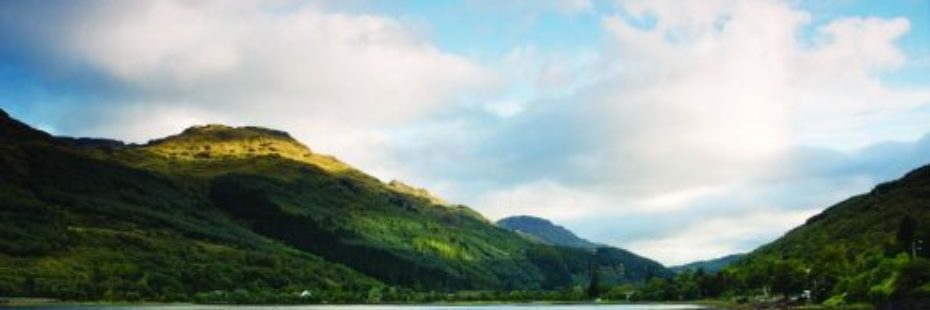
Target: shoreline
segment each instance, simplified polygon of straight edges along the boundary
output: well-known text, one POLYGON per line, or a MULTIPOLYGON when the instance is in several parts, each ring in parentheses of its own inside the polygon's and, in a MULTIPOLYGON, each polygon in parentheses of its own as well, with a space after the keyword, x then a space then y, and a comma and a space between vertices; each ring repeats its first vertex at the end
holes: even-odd
POLYGON ((265 304, 237 304, 207 303, 173 302, 146 302, 72 301, 68 301, 46 298, 0 298, 0 309, 14 307, 66 307, 70 306, 83 307, 92 307, 96 306, 109 307, 156 307, 160 306, 171 307, 192 307, 196 306, 213 307, 296 307, 329 306, 362 306, 366 307, 381 306, 426 306, 449 307, 474 306, 490 306, 537 305, 544 306, 548 305, 555 306, 577 305, 594 306, 629 305, 633 306, 640 305, 694 306, 694 309, 702 308, 707 309, 737 309, 737 305, 723 301, 710 301, 704 300, 700 301, 664 302, 614 302, 608 301, 596 302, 574 301, 479 301, 412 303, 395 302, 389 303, 326 303, 284 304, 277 303, 265 304))

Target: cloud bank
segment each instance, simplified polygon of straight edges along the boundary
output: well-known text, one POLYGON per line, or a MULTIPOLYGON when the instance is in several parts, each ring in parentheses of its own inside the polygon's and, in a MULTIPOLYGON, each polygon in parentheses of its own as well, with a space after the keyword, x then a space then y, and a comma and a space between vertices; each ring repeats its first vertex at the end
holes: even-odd
POLYGON ((377 142, 373 128, 401 123, 455 101, 462 91, 477 92, 494 81, 485 69, 465 58, 440 51, 397 20, 384 16, 329 12, 314 3, 248 1, 232 4, 222 1, 147 1, 127 3, 88 1, 63 9, 52 8, 58 4, 10 3, 1 8, 5 42, 27 42, 8 49, 26 54, 40 51, 44 57, 30 60, 29 65, 44 69, 37 78, 56 87, 82 79, 94 80, 81 88, 93 88, 97 102, 82 97, 70 106, 43 107, 40 99, 28 104, 34 109, 65 109, 62 119, 53 120, 58 131, 83 135, 113 135, 133 141, 144 141, 200 122, 250 123, 289 129, 314 146, 332 150, 377 142))
MULTIPOLYGON (((580 86, 565 82, 566 92, 551 83, 532 100, 521 103, 517 112, 497 113, 498 118, 474 117, 451 124, 437 123, 420 132, 419 136, 439 135, 399 147, 414 154, 426 154, 432 161, 421 162, 424 171, 443 171, 474 191, 455 198, 467 201, 494 217, 521 214, 536 214, 561 221, 594 240, 605 240, 675 264, 747 250, 774 238, 833 203, 927 162, 929 153, 912 151, 876 152, 886 140, 901 139, 901 130, 886 130, 915 113, 927 116, 921 109, 930 101, 928 88, 894 88, 883 85, 882 75, 905 66, 909 60, 896 42, 910 30, 907 18, 845 17, 814 25, 808 12, 781 1, 717 1, 688 4, 672 1, 621 1, 618 11, 601 19, 608 38, 594 56, 570 57, 563 61, 539 60, 548 65, 576 70, 562 75, 595 80, 580 86), (551 99, 543 94, 563 94, 551 99), (588 63, 571 63, 586 58, 588 63)), ((909 139, 928 128, 911 122, 909 139)), ((546 80, 545 70, 539 70, 535 80, 546 80)), ((546 57, 522 52, 522 57, 546 57)))

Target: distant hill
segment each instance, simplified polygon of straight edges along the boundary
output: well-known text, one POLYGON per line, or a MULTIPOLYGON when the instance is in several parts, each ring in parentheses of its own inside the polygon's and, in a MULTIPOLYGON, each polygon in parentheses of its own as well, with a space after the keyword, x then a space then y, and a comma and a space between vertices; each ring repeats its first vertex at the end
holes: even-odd
POLYGON ((565 228, 554 224, 548 220, 542 218, 523 215, 525 216, 518 216, 508 217, 497 221, 497 225, 514 231, 526 234, 548 244, 578 248, 595 249, 600 247, 604 247, 604 245, 597 244, 584 239, 577 236, 572 232, 565 228))
POLYGON ((671 270, 677 273, 685 271, 695 271, 702 269, 706 272, 711 273, 715 273, 742 258, 746 254, 734 254, 714 259, 694 262, 682 265, 670 267, 671 270))
MULTIPOLYGON (((542 218, 524 215, 505 218, 498 221, 497 225, 521 234, 532 240, 548 245, 553 245, 561 249, 561 254, 569 261, 582 260, 578 268, 583 268, 585 253, 594 253, 594 261, 601 267, 599 268, 602 278, 607 283, 620 283, 634 281, 641 281, 653 277, 665 278, 673 275, 672 271, 666 268, 659 263, 626 250, 592 242, 579 237, 567 229, 542 218)), ((584 278, 581 282, 586 282, 588 278, 584 278)))

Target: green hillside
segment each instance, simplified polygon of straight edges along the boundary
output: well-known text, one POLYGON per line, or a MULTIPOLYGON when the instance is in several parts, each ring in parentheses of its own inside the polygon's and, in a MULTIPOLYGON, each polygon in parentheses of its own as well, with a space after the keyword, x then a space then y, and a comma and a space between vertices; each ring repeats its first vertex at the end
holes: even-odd
MULTIPOLYGON (((638 281, 643 273, 630 277, 625 254, 600 254, 546 246, 495 225, 467 207, 448 204, 424 190, 398 182, 382 182, 330 156, 315 153, 285 133, 264 128, 215 125, 193 127, 180 134, 140 145, 125 145, 111 140, 55 138, 3 115, 0 119, 0 268, 0 296, 25 296, 91 300, 214 300, 289 301, 305 289, 313 295, 295 301, 357 301, 407 298, 409 290, 421 291, 562 289, 585 282, 591 261, 622 270, 613 281, 638 281)), ((667 270, 657 263, 649 273, 659 275, 667 270)))
POLYGON ((119 151, 110 156, 127 165, 180 179, 198 187, 210 204, 252 231, 300 250, 339 262, 389 283, 422 290, 472 289, 537 288, 542 279, 539 270, 525 259, 523 250, 530 244, 522 238, 491 225, 481 216, 465 207, 435 204, 433 200, 381 182, 329 156, 316 154, 284 133, 255 127, 236 128, 218 125, 190 128, 179 135, 153 141, 146 145, 119 151))
MULTIPOLYGON (((698 277, 697 281, 719 289, 710 290, 714 294, 772 299, 802 297, 804 291, 809 291, 813 302, 835 305, 862 303, 878 304, 893 309, 916 309, 930 305, 920 301, 930 299, 930 262, 927 258, 930 252, 923 243, 930 241, 930 166, 925 166, 909 173, 898 180, 878 185, 872 191, 850 198, 831 207, 811 218, 803 225, 792 230, 779 239, 754 251, 716 275, 698 277)), ((691 273, 686 279, 695 279, 691 273)))
POLYGON ((869 301, 879 303, 889 300, 930 297, 930 272, 926 249, 912 248, 920 242, 930 241, 930 166, 925 166, 909 173, 898 180, 878 185, 871 192, 850 198, 809 219, 805 224, 789 232, 783 237, 749 254, 744 263, 736 265, 735 272, 745 272, 751 280, 760 275, 764 268, 784 269, 785 273, 804 274, 805 282, 782 281, 777 273, 768 281, 760 281, 763 285, 770 284, 774 290, 789 293, 805 289, 813 290, 814 299, 836 302, 854 302, 869 301), (908 256, 917 253, 917 258, 908 256))
MULTIPOLYGON (((34 296, 89 300, 170 300, 189 299, 208 300, 223 297, 210 295, 250 292, 270 293, 308 290, 332 292, 334 299, 351 299, 341 293, 359 292, 382 286, 378 281, 343 266, 327 262, 317 256, 295 250, 279 242, 252 232, 210 206, 195 187, 174 181, 164 176, 86 156, 55 139, 2 115, 0 121, 0 206, 0 296, 34 296)), ((257 300, 281 298, 269 296, 249 296, 257 300)))

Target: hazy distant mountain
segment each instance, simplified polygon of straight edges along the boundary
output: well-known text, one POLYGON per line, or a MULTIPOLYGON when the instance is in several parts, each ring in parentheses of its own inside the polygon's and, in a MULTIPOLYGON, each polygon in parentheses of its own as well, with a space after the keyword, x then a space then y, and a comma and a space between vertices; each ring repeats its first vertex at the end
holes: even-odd
POLYGON ((548 220, 537 217, 522 215, 524 216, 514 216, 505 218, 497 221, 497 225, 505 228, 531 236, 538 240, 548 244, 580 248, 594 249, 600 247, 604 247, 604 245, 597 244, 579 237, 564 227, 554 224, 548 220))
POLYGON ((677 273, 689 270, 694 271, 701 269, 708 273, 714 273, 726 267, 742 258, 746 254, 734 254, 714 259, 694 262, 682 265, 670 267, 671 270, 677 273))
POLYGON ((622 279, 632 278, 643 279, 653 276, 658 277, 669 277, 674 273, 659 263, 624 249, 595 243, 579 237, 569 230, 550 221, 542 218, 524 215, 505 218, 498 221, 497 225, 508 229, 523 235, 530 239, 544 244, 575 249, 585 252, 594 253, 595 259, 601 267, 601 273, 603 278, 617 282, 623 282, 622 279))

